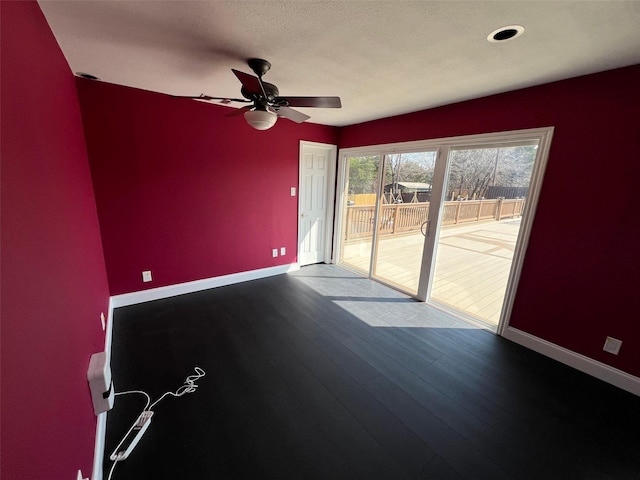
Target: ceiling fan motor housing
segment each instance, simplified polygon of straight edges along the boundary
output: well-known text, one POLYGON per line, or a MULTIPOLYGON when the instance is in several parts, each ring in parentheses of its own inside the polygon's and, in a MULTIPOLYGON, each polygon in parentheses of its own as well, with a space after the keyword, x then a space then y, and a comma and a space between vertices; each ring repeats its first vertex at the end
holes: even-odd
MULTIPOLYGON (((266 95, 266 100, 270 102, 274 100, 275 98, 279 96, 279 92, 278 88, 274 85, 266 82, 262 82, 263 87, 266 95)), ((243 87, 241 90, 241 94, 246 98, 252 100, 259 100, 263 99, 261 95, 256 95, 255 93, 249 92, 243 87)))

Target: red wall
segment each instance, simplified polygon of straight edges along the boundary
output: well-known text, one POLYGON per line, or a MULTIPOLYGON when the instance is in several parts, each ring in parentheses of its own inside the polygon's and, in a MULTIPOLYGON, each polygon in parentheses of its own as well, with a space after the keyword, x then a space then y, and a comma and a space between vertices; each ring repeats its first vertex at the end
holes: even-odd
POLYGON ((1 464, 0 475, 3 479, 72 479, 80 467, 86 475, 91 472, 96 427, 86 376, 90 355, 105 348, 99 316, 108 309, 108 287, 74 78, 36 2, 0 2, 2 57, 1 192, 2 330, 1 347, 2 385, 1 464))
POLYGON ((290 187, 298 185, 298 152, 300 139, 335 144, 337 140, 337 129, 313 124, 298 125, 281 118, 270 131, 259 132, 249 127, 242 117, 225 117, 230 108, 104 83, 80 79, 77 82, 85 128, 111 294, 114 295, 294 262, 297 242, 297 197, 290 197, 290 187), (287 256, 273 258, 270 250, 284 246, 287 250, 287 256), (152 270, 153 282, 143 284, 141 273, 145 270, 152 270))
POLYGON ((638 113, 640 102, 640 64, 631 67, 610 71, 405 115, 341 128, 339 144, 340 148, 550 126, 555 127, 549 160, 511 319, 512 326, 640 377, 640 323, 637 318, 638 278, 640 271, 640 225, 638 213, 640 169, 640 124, 638 113), (607 335, 624 340, 618 357, 601 351, 607 335))

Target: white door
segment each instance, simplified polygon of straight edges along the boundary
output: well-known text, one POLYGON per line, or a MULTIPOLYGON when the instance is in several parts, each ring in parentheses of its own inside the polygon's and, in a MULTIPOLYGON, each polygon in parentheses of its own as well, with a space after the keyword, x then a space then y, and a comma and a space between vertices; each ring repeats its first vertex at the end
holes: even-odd
POLYGON ((328 261, 330 256, 331 220, 333 208, 334 166, 336 155, 336 146, 308 142, 300 142, 299 190, 298 255, 298 261, 301 266, 328 261))

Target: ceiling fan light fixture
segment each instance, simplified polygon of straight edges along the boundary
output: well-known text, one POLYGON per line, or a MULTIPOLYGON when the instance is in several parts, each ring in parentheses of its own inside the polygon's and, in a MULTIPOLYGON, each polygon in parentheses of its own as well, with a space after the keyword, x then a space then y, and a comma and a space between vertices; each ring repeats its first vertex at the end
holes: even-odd
POLYGON ((245 119, 249 125, 255 129, 260 130, 266 130, 274 126, 278 116, 274 113, 269 111, 256 109, 256 110, 247 111, 244 114, 245 119))

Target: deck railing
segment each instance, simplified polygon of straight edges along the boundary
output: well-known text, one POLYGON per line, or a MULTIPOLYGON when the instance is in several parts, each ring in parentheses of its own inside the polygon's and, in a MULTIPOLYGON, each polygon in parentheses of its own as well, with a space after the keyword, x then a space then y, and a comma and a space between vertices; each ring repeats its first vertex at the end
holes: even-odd
MULTIPOLYGON (((442 225, 449 225, 487 220, 498 220, 521 216, 525 204, 525 199, 497 199, 493 200, 457 201, 448 201, 444 203, 442 225)), ((416 231, 420 230, 422 224, 427 220, 429 211, 429 202, 421 203, 382 205, 379 220, 379 233, 385 235, 395 234, 416 231)), ((373 229, 375 206, 371 205, 354 205, 347 207, 345 237, 348 240, 371 236, 373 229)))

